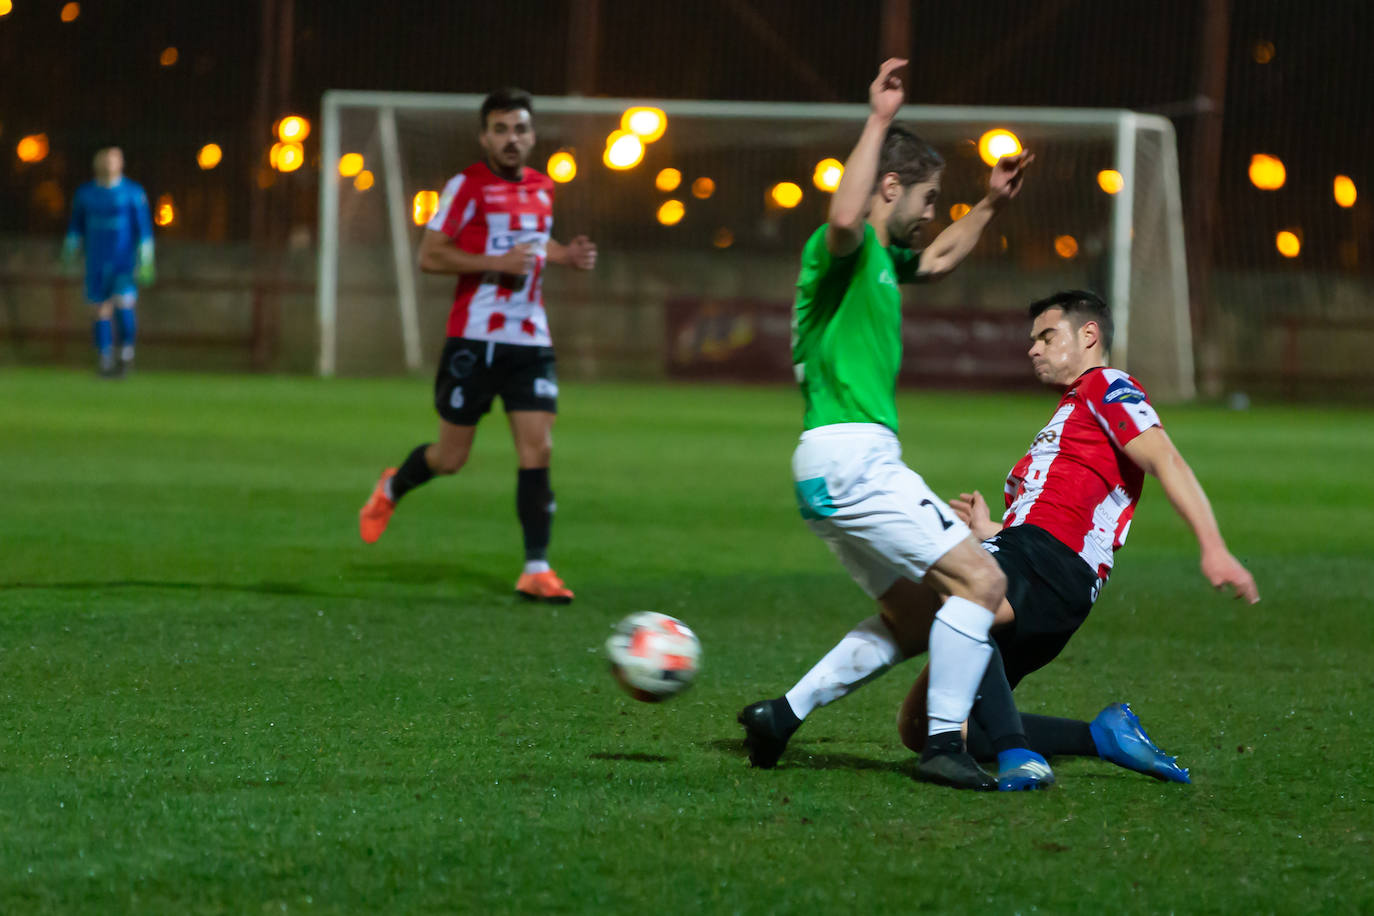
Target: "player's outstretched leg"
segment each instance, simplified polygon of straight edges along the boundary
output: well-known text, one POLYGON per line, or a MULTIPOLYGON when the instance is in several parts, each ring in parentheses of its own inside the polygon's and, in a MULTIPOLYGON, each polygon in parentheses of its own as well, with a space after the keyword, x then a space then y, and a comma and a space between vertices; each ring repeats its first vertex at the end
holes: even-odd
POLYGON ((1165 755, 1154 743, 1143 729, 1137 716, 1126 703, 1114 703, 1102 710, 1089 726, 1098 754, 1104 759, 1123 767, 1150 775, 1160 780, 1191 783, 1189 771, 1177 765, 1176 758, 1165 755))
POLYGON ((777 699, 760 701, 745 707, 737 716, 737 721, 745 728, 745 746, 748 752, 751 766, 764 769, 773 768, 784 751, 791 736, 801 726, 801 721, 792 710, 785 696, 777 699))

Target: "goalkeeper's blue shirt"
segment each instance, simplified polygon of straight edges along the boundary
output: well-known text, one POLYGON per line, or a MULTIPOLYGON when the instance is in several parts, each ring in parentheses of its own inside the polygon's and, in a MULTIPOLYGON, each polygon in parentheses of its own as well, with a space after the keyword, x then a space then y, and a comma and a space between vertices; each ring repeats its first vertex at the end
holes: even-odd
POLYGON ((76 189, 67 236, 68 244, 79 239, 84 249, 88 273, 125 272, 134 269, 141 246, 150 257, 153 236, 152 223, 147 197, 142 185, 122 177, 115 185, 106 187, 95 181, 88 181, 76 189))

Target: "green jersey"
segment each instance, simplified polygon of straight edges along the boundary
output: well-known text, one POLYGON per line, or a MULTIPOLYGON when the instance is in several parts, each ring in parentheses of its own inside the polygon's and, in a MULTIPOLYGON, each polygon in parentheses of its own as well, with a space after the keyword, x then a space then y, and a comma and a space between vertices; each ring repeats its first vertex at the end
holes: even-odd
POLYGON ((919 253, 896 247, 885 248, 878 242, 874 228, 866 223, 863 243, 851 254, 835 258, 826 247, 826 225, 816 230, 803 249, 793 316, 793 362, 805 401, 804 429, 847 422, 877 423, 898 431, 895 390, 902 352, 900 283, 915 281, 919 263, 919 253))

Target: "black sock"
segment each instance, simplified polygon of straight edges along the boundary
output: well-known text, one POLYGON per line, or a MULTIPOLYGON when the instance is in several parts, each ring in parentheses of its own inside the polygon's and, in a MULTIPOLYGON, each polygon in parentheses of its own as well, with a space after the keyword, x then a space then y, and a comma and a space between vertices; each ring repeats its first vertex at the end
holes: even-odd
POLYGON ((972 709, 970 719, 970 746, 972 754, 973 723, 979 725, 988 742, 994 755, 1011 749, 1030 747, 1021 717, 1015 705, 1002 658, 996 642, 989 640, 993 650, 989 660, 972 709))
POLYGON ((966 749, 960 730, 956 730, 928 736, 926 740, 925 749, 921 758, 926 759, 937 754, 957 753, 966 749))
POLYGON ((1054 755, 1098 757, 1098 751, 1087 722, 1050 716, 1027 714, 1022 717, 1031 748, 1047 758, 1054 755))
POLYGON ((552 519, 555 508, 554 495, 550 487, 549 468, 518 469, 517 492, 517 513, 523 530, 526 561, 546 560, 551 536, 552 519))
POLYGON ((979 762, 995 761, 998 752, 994 748, 992 742, 975 719, 971 717, 968 723, 968 731, 966 741, 967 752, 979 762))
POLYGON ((434 475, 425 457, 428 444, 422 444, 413 450, 400 466, 391 481, 390 488, 393 501, 398 501, 406 492, 431 480, 434 475))

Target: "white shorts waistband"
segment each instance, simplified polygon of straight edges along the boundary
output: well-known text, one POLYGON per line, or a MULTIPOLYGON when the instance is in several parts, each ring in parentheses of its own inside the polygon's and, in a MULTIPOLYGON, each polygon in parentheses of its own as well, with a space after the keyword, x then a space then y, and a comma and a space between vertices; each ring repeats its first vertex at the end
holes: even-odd
POLYGON ((804 431, 800 438, 801 442, 824 438, 876 438, 897 442, 897 436, 891 429, 881 424, 871 423, 851 422, 825 425, 804 431))

